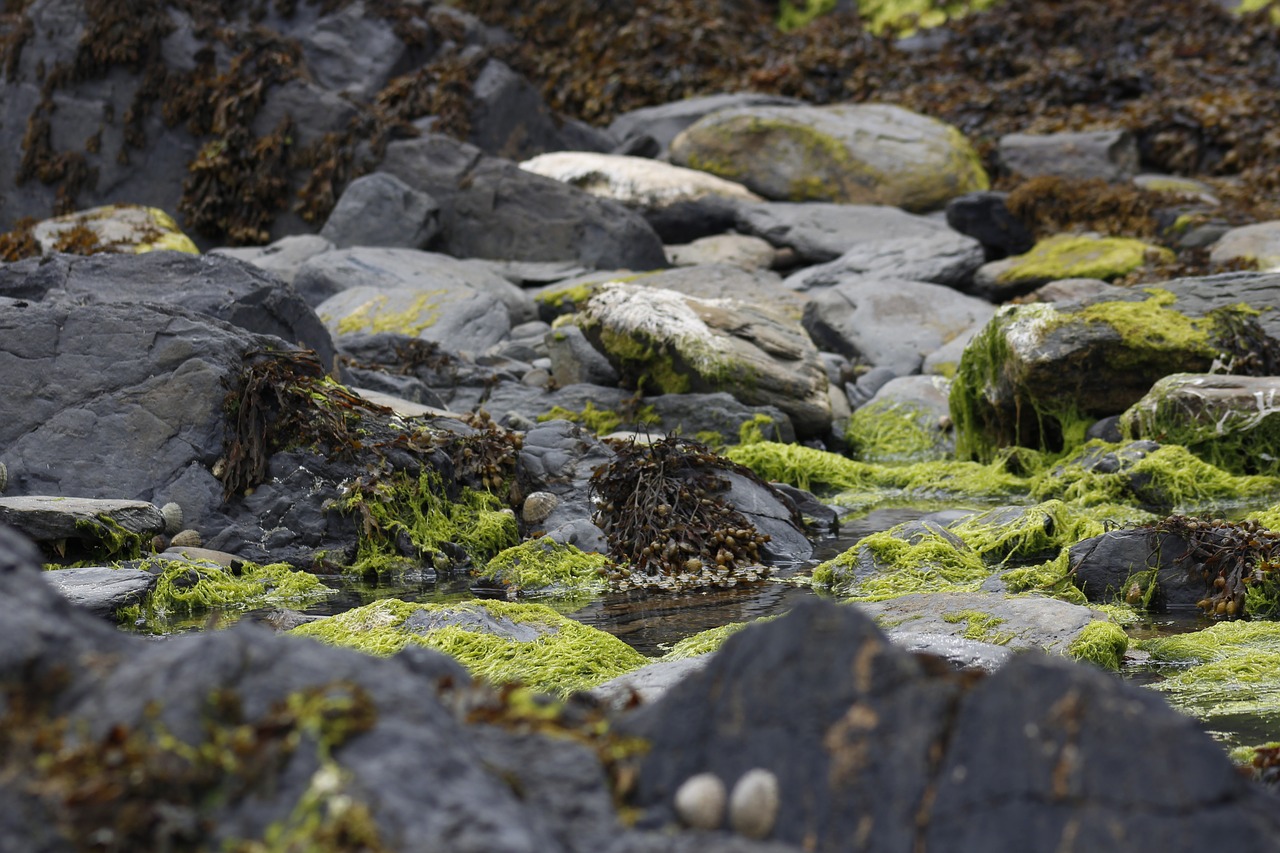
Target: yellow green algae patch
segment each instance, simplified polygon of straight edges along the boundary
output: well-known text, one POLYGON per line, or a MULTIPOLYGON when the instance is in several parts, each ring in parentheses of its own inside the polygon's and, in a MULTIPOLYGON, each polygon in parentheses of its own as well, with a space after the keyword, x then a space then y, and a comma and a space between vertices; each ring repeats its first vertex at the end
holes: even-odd
MULTIPOLYGON (((1280 493, 1280 478, 1258 475, 1234 475, 1200 459, 1179 445, 1162 445, 1128 467, 1111 473, 1098 470, 1088 470, 1085 466, 1069 461, 1041 472, 1033 478, 1029 492, 1037 499, 1057 498, 1084 506, 1136 502, 1183 512, 1209 506, 1231 505, 1280 493)), ((1121 450, 1124 446, 1095 440, 1082 447, 1082 454, 1121 450)))
POLYGON ((1027 253, 1010 259, 1008 267, 996 277, 1001 284, 1013 284, 1025 281, 1055 280, 1073 278, 1088 278, 1109 280, 1123 276, 1142 266, 1150 255, 1170 263, 1174 258, 1172 251, 1131 238, 1095 237, 1080 235, 1058 235, 1040 241, 1027 253))
POLYGON ((1005 562, 1014 559, 1028 559, 1055 553, 1059 550, 1104 532, 1108 516, 1057 500, 1050 500, 1031 507, 1003 507, 976 514, 951 525, 948 529, 984 559, 1005 562))
POLYGON ((877 403, 873 402, 854 411, 846 427, 846 442, 851 454, 862 461, 886 463, 914 462, 940 459, 949 454, 938 426, 936 416, 922 406, 899 402, 891 403, 877 403))
POLYGON ((999 645, 1005 645, 1016 636, 1012 632, 996 630, 1000 624, 1004 624, 1006 620, 978 610, 965 610, 941 614, 943 621, 952 624, 965 623, 966 627, 961 637, 967 639, 999 645))
MULTIPOLYGON (((337 321, 337 332, 341 335, 364 333, 394 332, 415 338, 438 321, 441 310, 441 299, 448 291, 444 289, 418 291, 404 307, 397 309, 390 307, 390 297, 385 294, 373 296, 337 321)), ((332 322, 332 318, 322 315, 321 320, 327 323, 332 322)))
POLYGON ((834 594, 861 601, 879 601, 919 592, 973 592, 993 573, 977 554, 944 531, 930 526, 905 539, 896 534, 900 527, 868 535, 851 548, 834 558, 818 565, 813 572, 813 586, 828 589, 834 594))
MULTIPOLYGON (((557 405, 547 412, 537 416, 536 421, 540 423, 555 420, 565 420, 581 424, 596 434, 603 436, 616 431, 624 422, 623 416, 616 411, 596 408, 593 402, 587 401, 582 411, 574 411, 557 405)), ((645 405, 637 408, 634 416, 628 418, 627 422, 639 425, 657 425, 662 420, 651 405, 645 405)))
POLYGON ((358 571, 373 571, 404 566, 404 559, 397 545, 398 534, 405 533, 416 548, 425 554, 437 551, 446 543, 461 547, 475 564, 482 564, 500 551, 519 543, 518 525, 513 512, 491 493, 462 487, 456 499, 448 500, 439 473, 423 467, 416 477, 404 472, 348 485, 342 503, 343 511, 361 516, 363 527, 353 568, 358 571))
POLYGON ((572 545, 558 543, 548 537, 541 537, 501 551, 481 569, 475 572, 476 576, 507 587, 509 596, 531 596, 553 598, 558 609, 576 609, 608 588, 606 569, 613 564, 605 554, 586 553, 572 545))
POLYGON ((1009 593, 1034 593, 1060 599, 1070 603, 1083 605, 1088 604, 1086 596, 1073 582, 1070 555, 1068 548, 1063 548, 1056 557, 1038 565, 1014 568, 1002 573, 1001 579, 1009 593))
POLYGON ((614 636, 564 617, 546 605, 477 600, 455 604, 423 604, 387 599, 293 629, 291 633, 377 655, 391 655, 412 643, 436 649, 455 658, 475 676, 497 683, 521 683, 534 690, 563 696, 591 687, 645 665, 649 660, 614 636), (512 639, 478 629, 470 630, 464 626, 478 626, 492 622, 508 633, 529 639, 512 639))
POLYGON ((729 637, 751 625, 768 622, 780 617, 776 616, 762 617, 754 620, 730 623, 706 630, 685 638, 672 645, 670 649, 660 660, 666 661, 690 658, 717 651, 729 637))
POLYGON ((140 254, 158 250, 172 250, 194 255, 201 254, 193 241, 181 230, 171 216, 161 209, 129 204, 115 204, 80 211, 42 221, 34 226, 33 232, 44 253, 67 252, 77 254, 113 253, 140 254))
POLYGON ((1084 627, 1067 649, 1066 655, 1073 659, 1092 663, 1102 668, 1115 671, 1120 670, 1129 642, 1128 637, 1123 628, 1111 621, 1095 620, 1084 627))
POLYGON ((1168 665, 1166 680, 1151 686, 1167 694, 1172 704, 1202 719, 1242 715, 1262 716, 1273 721, 1280 720, 1280 624, 1267 621, 1229 621, 1196 632, 1144 641, 1138 647, 1151 654, 1154 662, 1168 665))
POLYGON ((231 568, 204 561, 168 560, 153 558, 144 562, 140 568, 152 567, 159 570, 159 580, 142 602, 121 609, 117 618, 150 632, 165 633, 183 625, 185 620, 216 610, 221 613, 232 614, 268 607, 303 609, 326 599, 335 592, 308 572, 297 570, 285 563, 261 565, 248 562, 234 564, 231 568))
MULTIPOLYGON (((859 0, 858 11, 865 27, 876 35, 908 36, 920 29, 934 28, 973 12, 991 8, 999 0, 955 0, 940 3, 933 0, 859 0)), ((808 25, 818 18, 835 10, 837 6, 836 0, 781 0, 776 24, 784 32, 790 32, 808 25)))

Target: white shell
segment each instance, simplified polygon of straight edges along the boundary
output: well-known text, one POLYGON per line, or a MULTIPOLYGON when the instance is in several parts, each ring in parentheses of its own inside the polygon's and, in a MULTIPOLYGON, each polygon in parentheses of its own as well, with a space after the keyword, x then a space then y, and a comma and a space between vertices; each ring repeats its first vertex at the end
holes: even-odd
POLYGON ((202 541, 199 533, 192 529, 187 529, 174 534, 170 541, 170 547, 202 547, 202 541))
POLYGON ((734 786, 729 802, 730 824, 735 832, 752 839, 763 839, 770 835, 775 825, 779 806, 779 786, 776 776, 770 771, 757 768, 745 773, 734 786))
POLYGON ((722 826, 727 796, 724 783, 713 773, 702 773, 689 778, 677 790, 674 803, 676 812, 682 822, 692 829, 712 830, 722 826))
POLYGON ((522 517, 525 522, 531 524, 537 524, 547 519, 560 501, 555 494, 544 491, 538 491, 530 494, 526 497, 522 509, 522 517))
POLYGON ((183 529, 183 513, 180 505, 175 502, 169 502, 161 507, 161 513, 165 522, 165 527, 164 532, 171 536, 176 534, 183 529))

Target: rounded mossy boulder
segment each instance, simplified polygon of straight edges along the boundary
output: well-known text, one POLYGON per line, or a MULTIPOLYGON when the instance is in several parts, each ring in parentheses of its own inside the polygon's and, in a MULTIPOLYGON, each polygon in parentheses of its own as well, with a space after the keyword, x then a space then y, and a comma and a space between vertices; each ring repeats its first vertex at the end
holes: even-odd
POLYGON ((608 556, 598 553, 586 553, 572 545, 559 543, 548 537, 541 537, 501 551, 474 573, 477 577, 505 588, 509 597, 539 597, 570 605, 580 605, 608 588, 606 569, 612 564, 608 556))
POLYGON ((195 255, 200 254, 194 242, 184 234, 170 215, 158 208, 127 204, 115 204, 79 211, 38 222, 32 228, 32 234, 43 254, 66 253, 87 255, 106 252, 139 254, 159 250, 177 251, 195 255))
POLYGON ((596 685, 645 665, 649 660, 614 636, 567 618, 545 605, 476 600, 452 604, 423 604, 386 599, 293 629, 291 633, 377 655, 391 655, 411 644, 434 648, 455 658, 476 676, 497 683, 519 682, 539 692, 564 695, 596 685))
POLYGON ((890 104, 845 104, 830 106, 760 106, 733 108, 711 113, 686 129, 671 144, 672 162, 745 184, 749 189, 769 199, 784 201, 828 201, 853 204, 883 204, 918 212, 937 209, 956 196, 989 188, 989 180, 974 149, 959 130, 941 121, 890 104))
POLYGON ((1108 621, 1096 620, 1085 627, 1067 649, 1067 656, 1077 660, 1090 662, 1104 669, 1119 670, 1123 662, 1124 655, 1128 648, 1128 636, 1118 624, 1108 621))
POLYGON ((1057 280, 1080 278, 1110 280, 1121 277, 1141 267, 1150 260, 1172 261, 1174 256, 1169 250, 1130 238, 1062 234, 1040 240, 1028 253, 988 264, 978 274, 979 281, 999 289, 1017 285, 1037 285, 1057 280))

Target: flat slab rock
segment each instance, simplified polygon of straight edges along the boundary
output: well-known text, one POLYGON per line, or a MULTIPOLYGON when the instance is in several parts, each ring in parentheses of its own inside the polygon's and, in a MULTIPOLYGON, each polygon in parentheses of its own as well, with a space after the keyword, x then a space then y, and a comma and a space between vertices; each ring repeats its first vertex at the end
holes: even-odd
POLYGON ((1010 597, 996 593, 974 592, 970 593, 920 593, 874 603, 860 603, 855 606, 874 619, 895 643, 899 634, 927 634, 962 637, 971 626, 967 614, 985 614, 1001 621, 990 625, 984 639, 997 640, 997 644, 1013 650, 1041 649, 1050 653, 1063 654, 1085 626, 1101 617, 1089 608, 1055 599, 1038 597, 1010 597))
POLYGON ((166 526, 159 509, 152 504, 144 501, 100 499, 52 496, 26 496, 20 497, 0 498, 0 523, 8 524, 38 542, 72 538, 83 539, 92 537, 85 529, 85 524, 96 526, 106 517, 128 532, 146 536, 162 533, 166 526))
POLYGON ((112 618, 118 609, 140 601, 158 582, 158 576, 144 570, 106 567, 80 567, 55 570, 44 573, 44 578, 56 591, 73 604, 105 618, 112 618))

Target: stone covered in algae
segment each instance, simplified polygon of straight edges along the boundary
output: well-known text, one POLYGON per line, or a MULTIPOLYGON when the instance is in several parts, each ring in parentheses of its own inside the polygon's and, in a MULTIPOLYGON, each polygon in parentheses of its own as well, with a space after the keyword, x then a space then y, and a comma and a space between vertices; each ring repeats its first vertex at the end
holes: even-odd
POLYGON ((562 616, 545 605, 476 600, 454 604, 422 604, 386 599, 293 629, 291 633, 373 654, 391 655, 412 643, 436 649, 454 657, 475 675, 496 683, 520 682, 537 691, 561 695, 588 688, 645 665, 648 659, 615 637, 562 616))
POLYGON ((682 132, 671 144, 672 162, 738 181, 766 198, 784 201, 828 201, 856 204, 884 204, 912 211, 930 211, 965 193, 989 188, 989 180, 974 149, 959 130, 940 121, 890 104, 848 104, 832 106, 757 106, 726 109, 709 114, 682 132))
POLYGON ((1205 374, 1174 374, 1159 380, 1146 395, 1125 412, 1120 421, 1121 431, 1130 438, 1154 440, 1182 445, 1194 454, 1220 468, 1236 474, 1280 474, 1280 378, 1205 374))
POLYGON ((534 597, 550 599, 558 609, 576 608, 608 588, 606 570, 612 563, 605 554, 584 552, 572 545, 559 543, 545 536, 501 551, 475 573, 477 577, 505 587, 508 597, 534 597))
POLYGON ((1246 319, 1247 309, 1235 308, 1195 318, 1177 310, 1172 293, 1150 288, 1144 300, 1101 301, 1067 311, 1046 303, 1006 306, 967 344, 953 381, 950 397, 951 414, 957 430, 957 457, 988 460, 1001 448, 1014 445, 1058 451, 1082 444, 1089 424, 1099 418, 1122 413, 1141 398, 1157 380, 1173 372, 1205 372, 1230 344, 1231 329, 1246 319))
POLYGON ((89 209, 41 221, 33 226, 32 233, 44 255, 57 252, 88 255, 102 252, 139 254, 159 250, 177 251, 195 255, 200 254, 197 247, 166 212, 158 208, 127 204, 115 204, 89 209))
POLYGON ((914 462, 944 459, 954 450, 950 432, 944 425, 936 413, 924 405, 906 401, 873 401, 854 411, 845 429, 846 442, 851 453, 863 461, 885 463, 914 462))
POLYGON ((998 293, 1022 285, 1022 290, 1057 280, 1078 278, 1112 280, 1123 276, 1141 267, 1151 259, 1173 261, 1173 253, 1166 249, 1130 238, 1062 234, 1041 240, 1027 253, 987 264, 976 273, 977 284, 998 293))

